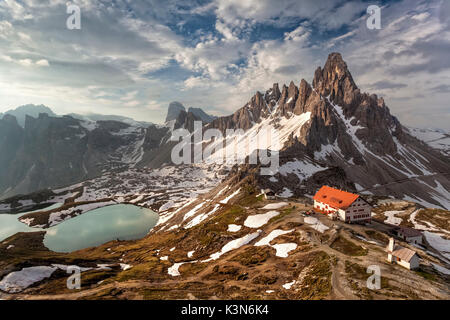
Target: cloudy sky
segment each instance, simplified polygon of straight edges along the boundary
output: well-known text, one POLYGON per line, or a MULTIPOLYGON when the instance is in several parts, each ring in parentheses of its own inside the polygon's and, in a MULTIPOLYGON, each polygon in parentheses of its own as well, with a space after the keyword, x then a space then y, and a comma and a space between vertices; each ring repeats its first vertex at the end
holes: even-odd
POLYGON ((342 53, 358 85, 362 90, 383 96, 391 110, 406 125, 450 129, 450 0, 425 1, 413 0, 394 1, 266 0, 163 0, 75 0, 81 11, 81 30, 67 30, 67 0, 0 0, 0 112, 25 104, 45 104, 59 114, 89 112, 124 115, 158 123, 163 122, 169 102, 176 100, 187 106, 201 107, 215 115, 226 115, 242 107, 257 90, 265 91, 275 82, 288 83, 292 80, 298 84, 302 78, 311 81, 316 67, 323 65, 329 53, 337 51, 342 53), (369 30, 366 25, 367 8, 371 3, 381 6, 381 30, 369 30))

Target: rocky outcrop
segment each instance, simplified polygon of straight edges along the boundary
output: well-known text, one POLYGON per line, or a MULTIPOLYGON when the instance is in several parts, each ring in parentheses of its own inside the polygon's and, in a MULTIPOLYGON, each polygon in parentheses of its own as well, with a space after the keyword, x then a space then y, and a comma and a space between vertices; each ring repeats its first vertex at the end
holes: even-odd
POLYGON ((174 101, 176 102, 171 102, 169 105, 168 111, 165 122, 167 123, 168 122, 174 120, 176 120, 181 112, 186 112, 186 110, 184 106, 180 102, 174 101))
POLYGON ((88 123, 68 116, 60 117, 51 117, 46 114, 40 114, 37 119, 26 115, 24 128, 20 127, 13 116, 7 115, 0 121, 0 147, 2 151, 0 157, 0 194, 2 198, 19 194, 24 194, 48 188, 54 188, 79 182, 95 176, 101 174, 103 170, 112 170, 118 167, 132 165, 134 161, 138 161, 141 150, 137 148, 145 133, 145 128, 134 128, 127 124, 116 121, 100 121, 88 123))
POLYGON ((187 112, 179 102, 172 102, 169 107, 167 118, 170 125, 160 126, 148 123, 143 123, 124 117, 124 121, 110 120, 115 118, 122 120, 121 116, 93 116, 87 117, 73 116, 53 117, 43 112, 35 117, 25 115, 23 129, 14 116, 6 113, 0 121, 0 188, 0 199, 20 194, 24 194, 48 188, 55 188, 79 182, 100 175, 103 171, 122 170, 135 166, 156 168, 171 163, 171 151, 176 142, 169 141, 173 130, 183 128, 193 133, 195 120, 207 124, 213 117, 194 107, 187 112))
POLYGON ((15 181, 14 177, 17 173, 13 171, 7 169, 12 166, 20 149, 24 134, 23 129, 19 125, 16 118, 11 115, 5 115, 0 121, 0 169, 0 179, 0 188, 6 189, 10 187, 15 181))
POLYGON ((315 185, 328 181, 341 187, 385 195, 394 195, 399 198, 408 197, 426 203, 436 205, 448 204, 450 162, 447 156, 412 136, 390 112, 383 99, 373 94, 361 92, 355 83, 345 61, 339 53, 331 53, 323 68, 316 69, 311 85, 304 79, 297 85, 293 82, 280 88, 277 83, 264 93, 258 92, 245 105, 229 116, 211 119, 198 109, 186 109, 179 103, 170 103, 166 126, 134 127, 119 121, 84 121, 68 117, 56 118, 43 114, 37 119, 27 116, 23 130, 14 118, 6 115, 0 122, 0 146, 4 151, 0 156, 0 193, 16 194, 20 192, 29 192, 50 186, 58 186, 75 182, 99 174, 104 170, 118 169, 136 165, 154 168, 171 163, 171 150, 176 142, 170 141, 173 130, 183 128, 193 133, 195 121, 202 121, 205 129, 212 128, 219 129, 225 136, 227 129, 257 130, 255 125, 265 121, 264 126, 271 126, 282 131, 286 138, 280 152, 281 164, 298 161, 314 169, 321 168, 329 171, 318 175, 314 172, 302 178, 295 174, 279 177, 277 186, 281 188, 285 185, 294 192, 311 192, 315 185), (314 174, 316 180, 307 180, 314 174), (302 118, 299 126, 294 122, 302 118))
MULTIPOLYGON (((263 95, 258 91, 247 104, 230 116, 216 119, 210 125, 223 131, 227 129, 239 129, 249 130, 256 123, 270 119, 270 123, 278 123, 277 119, 301 115, 310 112, 310 119, 300 128, 300 133, 294 139, 291 135, 280 152, 280 157, 288 157, 292 159, 313 159, 326 167, 340 169, 328 172, 342 173, 344 169, 347 180, 357 183, 359 190, 382 194, 392 194, 400 198, 407 196, 420 201, 448 207, 448 194, 443 189, 450 190, 449 174, 450 164, 447 157, 412 136, 402 126, 396 117, 391 114, 383 99, 374 94, 364 93, 357 87, 345 62, 339 53, 331 53, 323 68, 319 67, 315 72, 312 86, 303 78, 298 87, 292 82, 280 91, 277 83, 263 95), (430 181, 428 186, 424 185, 424 179, 430 181)), ((290 186, 292 190, 297 189, 297 181, 290 186)), ((336 177, 337 181, 343 181, 343 177, 336 177)))
POLYGON ((224 117, 220 117, 211 122, 207 127, 218 129, 225 135, 227 129, 240 129, 247 130, 257 123, 263 118, 270 116, 274 105, 275 99, 279 94, 278 85, 274 85, 274 89, 270 90, 264 95, 258 91, 245 106, 236 111, 234 114, 224 117))

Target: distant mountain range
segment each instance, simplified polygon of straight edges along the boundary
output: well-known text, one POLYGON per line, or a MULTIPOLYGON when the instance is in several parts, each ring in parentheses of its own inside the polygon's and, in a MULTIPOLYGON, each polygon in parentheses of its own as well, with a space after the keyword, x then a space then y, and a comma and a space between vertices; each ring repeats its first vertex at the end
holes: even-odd
POLYGON ((48 107, 43 105, 39 105, 30 104, 26 105, 20 106, 15 109, 6 111, 4 114, 0 113, 0 118, 1 118, 6 115, 10 115, 14 116, 17 120, 18 124, 22 127, 24 127, 25 123, 25 119, 27 115, 35 118, 39 118, 38 117, 40 113, 45 113, 51 116, 55 117, 57 115, 48 107))
MULTIPOLYGON (((224 132, 228 129, 242 129, 245 137, 256 138, 267 128, 277 129, 281 140, 280 146, 268 145, 264 148, 280 151, 280 170, 275 176, 261 176, 254 171, 252 166, 244 166, 239 172, 233 171, 240 176, 252 174, 260 187, 271 188, 274 192, 296 196, 311 194, 322 184, 334 185, 343 189, 377 195, 388 195, 419 202, 425 205, 450 207, 450 182, 448 176, 450 172, 450 162, 448 156, 448 134, 444 132, 423 131, 404 127, 391 113, 384 100, 373 94, 362 93, 355 83, 340 53, 331 53, 323 68, 316 69, 312 85, 303 79, 297 87, 292 81, 288 86, 275 84, 264 93, 258 92, 246 104, 231 115, 223 117, 214 117, 197 108, 186 109, 179 101, 169 104, 165 125, 159 125, 138 122, 126 117, 93 115, 87 116, 74 115, 59 117, 41 114, 36 118, 26 114, 23 127, 14 115, 6 114, 0 122, 0 169, 0 194, 3 198, 17 194, 72 184, 99 175, 106 171, 126 169, 132 167, 158 168, 172 163, 170 155, 175 142, 169 141, 173 129, 182 128, 193 131, 194 121, 202 121, 205 128, 213 128, 224 132), (447 143, 447 148, 436 148, 447 143)), ((238 149, 244 152, 245 148, 238 144, 238 149)), ((239 135, 236 140, 243 141, 243 136, 239 135)))
POLYGON ((86 115, 84 115, 73 113, 71 113, 66 116, 71 116, 71 117, 85 121, 116 121, 125 123, 134 126, 138 126, 149 127, 147 126, 153 125, 153 123, 144 121, 137 121, 131 118, 123 116, 115 115, 107 115, 91 113, 86 115))
POLYGON ((7 112, 0 117, 0 198, 33 192, 38 190, 66 185, 82 181, 99 175, 103 172, 136 166, 158 167, 170 161, 170 152, 174 143, 168 141, 171 130, 182 127, 193 128, 193 122, 214 119, 198 108, 186 111, 183 106, 171 123, 162 126, 121 116, 92 114, 86 115, 72 114, 58 117, 49 107, 28 105, 7 112))
POLYGON ((425 142, 434 148, 439 150, 448 156, 450 156, 450 132, 446 131, 442 129, 422 129, 407 127, 409 133, 419 139, 425 142))

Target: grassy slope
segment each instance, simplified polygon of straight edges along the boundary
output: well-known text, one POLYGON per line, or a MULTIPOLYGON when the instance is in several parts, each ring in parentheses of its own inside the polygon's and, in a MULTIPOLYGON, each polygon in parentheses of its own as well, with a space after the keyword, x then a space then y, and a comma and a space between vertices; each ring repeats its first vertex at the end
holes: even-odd
MULTIPOLYGON (((133 265, 131 269, 124 271, 117 266, 108 271, 94 270, 82 273, 82 291, 67 290, 65 284, 68 275, 57 271, 49 280, 28 289, 22 294, 13 297, 22 298, 107 299, 184 299, 193 297, 203 299, 217 298, 226 299, 327 299, 335 297, 331 278, 335 274, 347 298, 363 299, 392 298, 401 299, 422 297, 433 298, 428 291, 422 291, 423 281, 427 281, 428 285, 442 290, 442 280, 439 275, 433 274, 434 279, 424 279, 423 274, 411 272, 385 262, 385 254, 381 247, 356 241, 346 228, 331 229, 325 234, 320 234, 301 222, 300 213, 306 207, 300 203, 293 203, 279 210, 281 214, 261 228, 266 236, 273 229, 297 229, 292 233, 276 238, 271 244, 294 242, 299 246, 285 258, 276 257, 274 249, 268 246, 258 247, 248 245, 223 255, 219 260, 206 263, 197 262, 218 251, 228 242, 255 231, 245 227, 235 233, 227 232, 228 224, 242 224, 248 215, 259 213, 258 209, 268 202, 256 196, 256 191, 249 186, 242 195, 238 196, 208 220, 190 229, 180 229, 168 232, 158 232, 136 241, 112 241, 101 246, 67 254, 52 253, 42 246, 43 233, 18 234, 0 243, 0 270, 9 272, 29 266, 56 263, 92 267, 99 263, 117 264, 121 262, 133 265), (368 291, 365 287, 365 267, 378 262, 388 274, 382 278, 383 288, 378 292, 368 291), (184 264, 179 268, 181 276, 175 277, 168 275, 167 269, 177 262, 196 262, 184 264), (281 286, 294 280, 295 284, 288 290, 281 286), (412 285, 402 285, 400 280, 407 277, 412 285), (195 250, 193 258, 188 258, 186 252, 195 250), (159 258, 164 256, 168 256, 167 262, 159 258), (5 249, 11 244, 16 246, 12 249, 5 249)), ((385 240, 382 233, 358 226, 358 231, 378 240, 385 240)))

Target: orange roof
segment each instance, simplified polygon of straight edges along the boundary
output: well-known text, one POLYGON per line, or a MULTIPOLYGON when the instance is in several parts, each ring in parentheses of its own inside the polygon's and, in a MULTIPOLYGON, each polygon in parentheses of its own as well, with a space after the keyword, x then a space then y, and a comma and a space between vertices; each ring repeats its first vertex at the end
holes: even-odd
POLYGON ((348 208, 351 204, 359 198, 359 195, 354 194, 333 188, 326 186, 322 186, 322 188, 317 192, 313 198, 315 200, 326 204, 334 208, 339 209, 344 209, 348 208))

